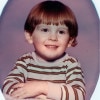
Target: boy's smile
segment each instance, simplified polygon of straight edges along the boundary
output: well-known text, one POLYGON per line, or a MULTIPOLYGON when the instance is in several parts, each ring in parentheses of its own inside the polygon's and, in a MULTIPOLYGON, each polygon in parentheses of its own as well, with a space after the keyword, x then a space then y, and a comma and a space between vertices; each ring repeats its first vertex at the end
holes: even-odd
POLYGON ((58 47, 59 46, 53 45, 44 45, 49 49, 57 49, 58 47))
POLYGON ((35 50, 37 54, 41 59, 48 60, 54 60, 59 58, 63 55, 66 50, 67 47, 71 44, 70 41, 71 41, 70 38, 68 31, 68 27, 64 26, 66 25, 60 25, 62 24, 57 25, 49 24, 51 25, 44 24, 41 24, 37 25, 32 35, 31 37, 30 35, 30 39, 32 42, 30 43, 33 43, 35 50))

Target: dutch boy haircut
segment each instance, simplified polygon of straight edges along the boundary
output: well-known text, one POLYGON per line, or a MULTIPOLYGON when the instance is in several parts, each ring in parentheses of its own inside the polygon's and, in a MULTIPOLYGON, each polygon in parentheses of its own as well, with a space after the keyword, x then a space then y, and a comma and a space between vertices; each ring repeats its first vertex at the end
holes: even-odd
POLYGON ((73 40, 72 46, 76 46, 77 44, 76 38, 78 34, 78 25, 74 14, 72 10, 66 5, 65 5, 62 3, 58 1, 54 1, 46 0, 48 1, 44 1, 34 6, 31 10, 27 18, 24 26, 24 30, 32 35, 32 34, 34 30, 37 25, 42 23, 45 24, 52 24, 57 25, 62 24, 66 25, 67 28, 68 26, 68 30, 70 37, 74 39, 74 42, 73 40))

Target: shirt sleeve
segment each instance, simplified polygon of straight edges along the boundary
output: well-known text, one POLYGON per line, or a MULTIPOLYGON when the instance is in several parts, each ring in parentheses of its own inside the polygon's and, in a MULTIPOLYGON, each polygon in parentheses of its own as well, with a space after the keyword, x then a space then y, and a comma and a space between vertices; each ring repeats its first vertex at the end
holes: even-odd
POLYGON ((27 65, 24 60, 25 59, 24 55, 23 57, 19 58, 16 63, 14 67, 8 75, 5 80, 3 84, 2 90, 4 94, 11 94, 13 90, 12 87, 14 85, 18 83, 26 82, 25 81, 25 80, 27 76, 27 65))
POLYGON ((85 84, 84 79, 83 72, 81 68, 79 63, 77 62, 72 63, 74 64, 70 63, 69 64, 68 66, 70 66, 66 72, 66 83, 61 84, 51 83, 49 81, 48 86, 48 97, 52 98, 54 100, 85 100, 85 84))

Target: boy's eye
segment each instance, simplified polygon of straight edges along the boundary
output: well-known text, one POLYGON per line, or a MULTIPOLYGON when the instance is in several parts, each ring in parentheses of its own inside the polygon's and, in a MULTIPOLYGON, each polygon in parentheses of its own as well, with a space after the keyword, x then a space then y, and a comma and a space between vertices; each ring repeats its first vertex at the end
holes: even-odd
POLYGON ((66 32, 62 30, 61 31, 60 29, 59 34, 65 34, 66 32))
POLYGON ((42 28, 41 31, 46 32, 50 31, 46 28, 42 28))

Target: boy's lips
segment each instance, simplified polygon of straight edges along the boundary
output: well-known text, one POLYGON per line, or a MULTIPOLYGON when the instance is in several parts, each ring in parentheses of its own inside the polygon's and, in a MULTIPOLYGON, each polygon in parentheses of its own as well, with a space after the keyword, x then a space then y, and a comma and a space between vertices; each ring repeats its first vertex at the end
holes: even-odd
POLYGON ((56 45, 44 45, 48 48, 51 49, 57 49, 59 47, 56 45))

